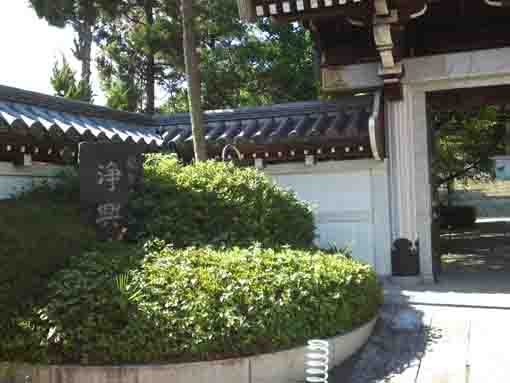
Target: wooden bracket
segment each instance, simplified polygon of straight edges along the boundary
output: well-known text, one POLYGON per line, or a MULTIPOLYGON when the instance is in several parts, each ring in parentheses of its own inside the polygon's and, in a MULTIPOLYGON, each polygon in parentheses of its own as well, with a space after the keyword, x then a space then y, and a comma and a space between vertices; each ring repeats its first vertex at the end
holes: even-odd
POLYGON ((374 6, 376 15, 381 16, 387 16, 389 13, 389 8, 386 0, 374 0, 374 6))
POLYGON ((389 100, 401 100, 403 96, 402 87, 400 81, 403 75, 403 66, 395 57, 394 50, 395 46, 392 34, 392 27, 398 24, 399 19, 397 10, 390 10, 385 17, 377 14, 384 9, 382 3, 379 3, 380 10, 376 9, 376 13, 373 20, 373 33, 375 44, 380 56, 381 63, 381 67, 379 71, 379 76, 382 77, 384 83, 385 95, 389 100))

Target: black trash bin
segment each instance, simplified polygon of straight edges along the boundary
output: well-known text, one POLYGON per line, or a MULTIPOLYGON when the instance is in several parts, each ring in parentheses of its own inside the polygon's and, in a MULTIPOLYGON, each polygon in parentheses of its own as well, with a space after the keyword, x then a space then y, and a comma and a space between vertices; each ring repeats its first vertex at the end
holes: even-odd
POLYGON ((413 246, 413 243, 409 240, 401 237, 394 242, 392 250, 392 274, 395 276, 415 276, 420 274, 420 267, 418 246, 413 246))

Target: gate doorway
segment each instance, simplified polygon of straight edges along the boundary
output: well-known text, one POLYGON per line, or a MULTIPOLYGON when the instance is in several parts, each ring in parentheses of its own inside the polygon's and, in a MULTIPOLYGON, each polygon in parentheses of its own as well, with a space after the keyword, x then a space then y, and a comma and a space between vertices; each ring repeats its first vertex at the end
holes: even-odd
POLYGON ((432 230, 433 271, 439 289, 449 291, 487 293, 510 293, 510 180, 495 179, 496 169, 491 159, 499 155, 510 154, 510 86, 498 86, 427 93, 427 106, 429 117, 432 200, 433 215, 432 230))

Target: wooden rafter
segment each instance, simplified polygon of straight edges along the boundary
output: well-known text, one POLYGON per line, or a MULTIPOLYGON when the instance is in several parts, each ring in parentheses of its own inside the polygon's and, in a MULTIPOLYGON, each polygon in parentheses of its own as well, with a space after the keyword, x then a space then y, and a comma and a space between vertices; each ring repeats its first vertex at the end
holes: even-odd
POLYGON ((370 0, 238 0, 238 4, 241 18, 246 21, 252 21, 257 17, 274 17, 282 21, 293 18, 314 17, 320 14, 330 16, 340 10, 347 9, 351 12, 357 13, 361 8, 365 10, 370 8, 370 0))

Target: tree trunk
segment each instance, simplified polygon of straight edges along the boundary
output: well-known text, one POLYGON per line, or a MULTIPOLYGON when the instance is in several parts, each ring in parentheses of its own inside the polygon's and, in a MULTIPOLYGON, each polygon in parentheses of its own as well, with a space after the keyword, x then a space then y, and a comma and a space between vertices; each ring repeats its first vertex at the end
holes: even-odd
POLYGON ((146 105, 145 112, 149 114, 154 114, 155 110, 155 58, 152 46, 152 41, 151 36, 154 23, 153 4, 153 0, 145 0, 145 4, 144 7, 146 19, 149 29, 149 53, 147 57, 146 70, 146 105))
MULTIPOLYGON (((74 28, 78 36, 77 42, 75 39, 75 46, 74 55, 81 63, 81 81, 91 88, 92 60, 92 49, 94 34, 94 29, 97 21, 97 17, 93 1, 83 2, 82 15, 82 21, 74 25, 74 28)), ((91 99, 86 101, 91 101, 91 99)))
MULTIPOLYGON (((81 81, 82 81, 89 86, 91 86, 91 70, 93 35, 93 31, 94 25, 89 22, 83 22, 75 26, 75 30, 78 35, 77 41, 75 38, 75 48, 73 53, 77 60, 81 61, 81 81)), ((86 101, 90 101, 90 99, 86 101)))
POLYGON ((185 62, 187 78, 188 94, 188 98, 191 116, 193 142, 196 161, 203 161, 207 160, 207 151, 203 125, 203 120, 201 100, 201 86, 199 66, 199 59, 196 47, 192 0, 181 0, 181 7, 183 27, 183 42, 185 62))
POLYGON ((93 25, 84 25, 84 31, 82 39, 82 77, 82 81, 90 85, 91 83, 91 58, 92 54, 93 32, 93 25))
POLYGON ((135 112, 137 111, 139 99, 139 95, 137 91, 137 86, 135 78, 136 74, 136 68, 134 64, 130 61, 128 68, 126 82, 129 85, 127 97, 128 107, 128 111, 135 112))

